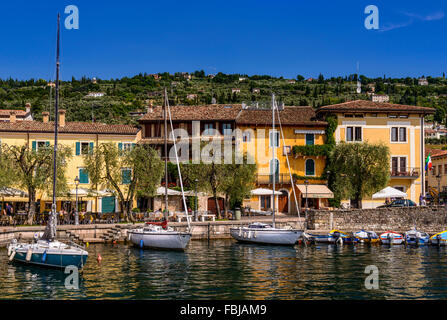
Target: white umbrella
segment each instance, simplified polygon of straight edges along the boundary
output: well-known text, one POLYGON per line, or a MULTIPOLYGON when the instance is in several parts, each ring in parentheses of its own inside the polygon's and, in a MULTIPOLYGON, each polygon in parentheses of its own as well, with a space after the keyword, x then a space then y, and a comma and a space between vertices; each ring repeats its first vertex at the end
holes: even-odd
POLYGON ((5 197, 28 197, 28 194, 25 192, 21 190, 16 189, 7 187, 4 187, 0 188, 0 196, 5 197))
MULTIPOLYGON (((78 187, 77 192, 78 197, 86 196, 90 194, 91 195, 92 193, 87 189, 83 188, 79 188, 78 187)), ((76 189, 71 189, 70 191, 70 195, 76 196, 76 189)))
MULTIPOLYGON (((168 196, 170 195, 172 196, 177 195, 182 195, 182 193, 178 191, 171 189, 168 188, 168 196)), ((157 190, 156 194, 160 196, 165 195, 165 187, 161 186, 162 187, 158 187, 157 190)))
POLYGON ((372 195, 372 198, 375 199, 395 198, 399 198, 403 197, 403 198, 407 197, 407 194, 396 189, 391 187, 387 187, 372 195))
MULTIPOLYGON (((273 190, 268 189, 264 188, 258 188, 251 191, 252 196, 253 195, 273 195, 273 190)), ((275 195, 281 195, 282 193, 278 191, 275 191, 275 195)))

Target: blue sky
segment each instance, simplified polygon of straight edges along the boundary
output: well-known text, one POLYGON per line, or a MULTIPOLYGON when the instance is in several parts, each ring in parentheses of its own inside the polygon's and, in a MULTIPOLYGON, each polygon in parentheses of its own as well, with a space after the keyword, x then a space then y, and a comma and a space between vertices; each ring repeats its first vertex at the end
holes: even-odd
POLYGON ((265 74, 295 78, 297 74, 315 78, 320 72, 327 77, 355 73, 357 60, 360 64, 360 73, 372 77, 385 75, 394 77, 430 75, 438 76, 447 71, 447 4, 445 0, 419 1, 346 0, 342 1, 305 0, 248 1, 244 0, 206 1, 138 1, 66 0, 26 1, 17 0, 0 3, 0 78, 54 78, 56 19, 57 12, 62 13, 62 26, 66 15, 63 8, 68 5, 76 5, 79 9, 79 30, 62 30, 62 78, 88 76, 108 79, 144 73, 193 71, 203 69, 207 73, 265 74), (364 27, 365 7, 372 4, 379 8, 379 30, 368 30, 364 27))

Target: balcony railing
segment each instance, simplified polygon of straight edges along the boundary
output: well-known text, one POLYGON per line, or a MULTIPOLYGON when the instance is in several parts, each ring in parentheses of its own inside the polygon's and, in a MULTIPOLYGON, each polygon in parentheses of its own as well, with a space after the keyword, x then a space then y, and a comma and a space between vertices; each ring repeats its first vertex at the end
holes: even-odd
POLYGON ((420 175, 420 168, 413 168, 410 167, 406 168, 401 168, 397 169, 393 168, 391 171, 391 178, 404 178, 409 179, 407 178, 413 179, 417 179, 420 175))
MULTIPOLYGON (((271 174, 258 174, 257 177, 256 183, 259 184, 272 184, 273 182, 273 175, 271 174)), ((275 177, 275 184, 291 184, 290 178, 290 174, 276 174, 275 177)))

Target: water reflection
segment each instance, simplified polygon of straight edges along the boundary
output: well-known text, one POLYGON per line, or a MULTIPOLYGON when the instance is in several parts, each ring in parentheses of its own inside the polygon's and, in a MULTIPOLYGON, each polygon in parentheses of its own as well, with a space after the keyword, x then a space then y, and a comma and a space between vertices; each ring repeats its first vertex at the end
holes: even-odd
POLYGON ((447 297, 447 280, 443 277, 446 271, 446 248, 394 246, 390 247, 361 245, 355 246, 337 246, 329 245, 285 247, 262 246, 236 243, 230 240, 192 241, 186 252, 151 251, 120 245, 92 245, 88 248, 90 257, 79 281, 79 290, 66 290, 64 284, 66 275, 60 271, 7 263, 6 249, 0 249, 0 298, 17 299, 209 299, 418 299, 438 299, 447 297), (367 290, 364 285, 367 276, 364 272, 368 264, 379 267, 379 290, 367 290), (100 264, 96 259, 99 253, 102 258, 100 264))

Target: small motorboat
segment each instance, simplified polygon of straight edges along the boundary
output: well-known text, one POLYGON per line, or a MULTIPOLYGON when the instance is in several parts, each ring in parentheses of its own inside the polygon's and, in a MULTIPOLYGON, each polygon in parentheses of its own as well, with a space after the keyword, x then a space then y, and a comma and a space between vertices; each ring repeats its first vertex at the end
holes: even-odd
POLYGON ((437 233, 429 238, 429 242, 433 245, 443 246, 447 245, 447 230, 437 233))
POLYGON ((319 243, 341 244, 352 244, 357 242, 357 238, 354 236, 347 233, 342 232, 338 230, 335 229, 331 231, 326 235, 323 235, 307 234, 314 242, 319 243))
POLYGON ((262 244, 281 245, 294 245, 302 235, 304 233, 300 230, 291 229, 283 228, 276 228, 269 224, 257 222, 252 223, 246 227, 242 227, 230 228, 230 235, 234 238, 239 242, 254 243, 262 244))
POLYGON ((403 243, 404 239, 403 235, 399 233, 391 231, 388 231, 381 234, 380 235, 380 240, 382 243, 383 244, 394 245, 398 245, 403 243))
POLYGON ((424 232, 416 230, 416 228, 413 229, 405 233, 405 240, 407 244, 412 245, 421 245, 428 244, 430 238, 428 234, 424 232))
POLYGON ((359 243, 376 243, 380 242, 379 236, 373 231, 366 231, 362 229, 362 230, 355 232, 354 235, 357 238, 359 243))

